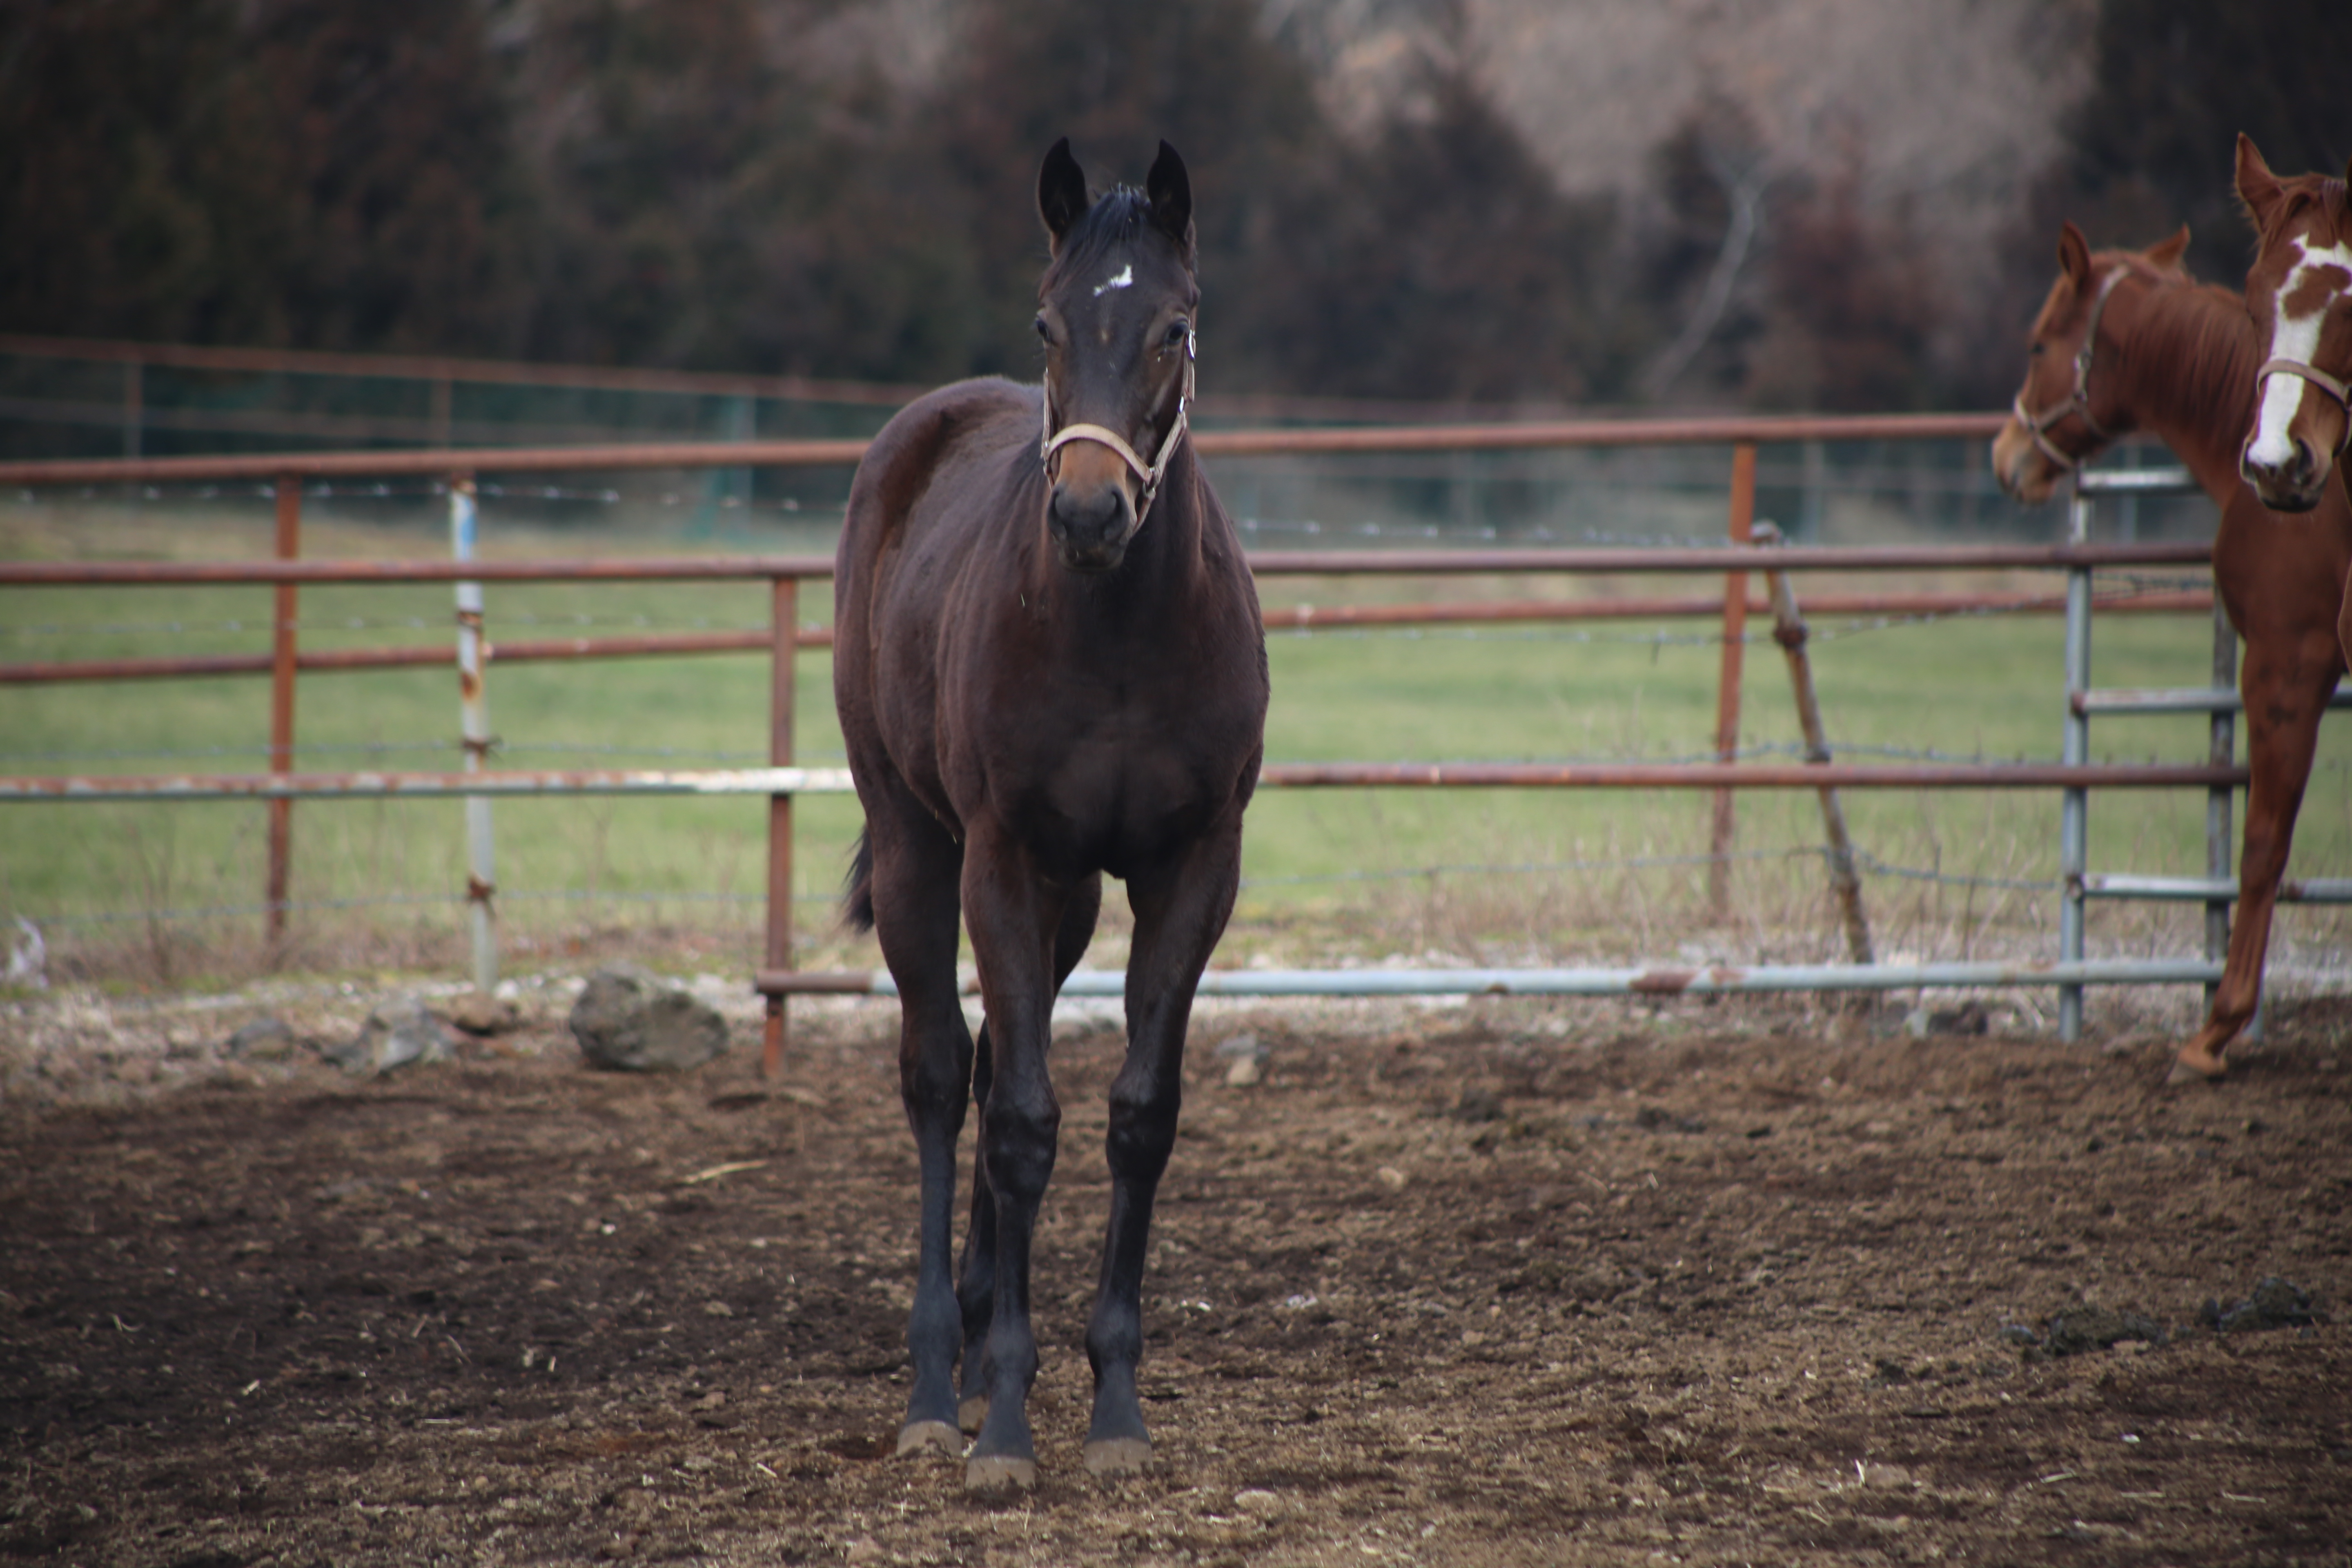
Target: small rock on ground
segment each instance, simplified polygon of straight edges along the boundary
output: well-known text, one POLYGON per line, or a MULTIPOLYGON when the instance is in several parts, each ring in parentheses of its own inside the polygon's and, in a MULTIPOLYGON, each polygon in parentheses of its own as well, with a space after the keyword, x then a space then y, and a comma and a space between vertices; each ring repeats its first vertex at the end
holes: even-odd
POLYGON ((681 988, 667 984, 642 968, 624 964, 604 967, 592 975, 569 1016, 569 1025, 584 1058, 593 1066, 609 1069, 636 1071, 684 1071, 698 1068, 724 1053, 730 1045, 726 1022, 716 1010, 681 988))
POLYGON ((441 1022, 421 1000, 407 995, 384 1002, 373 1009, 355 1037, 341 1047, 329 1047, 323 1053, 329 1060, 356 1075, 378 1076, 415 1063, 448 1060, 454 1056, 451 1041, 441 1022))

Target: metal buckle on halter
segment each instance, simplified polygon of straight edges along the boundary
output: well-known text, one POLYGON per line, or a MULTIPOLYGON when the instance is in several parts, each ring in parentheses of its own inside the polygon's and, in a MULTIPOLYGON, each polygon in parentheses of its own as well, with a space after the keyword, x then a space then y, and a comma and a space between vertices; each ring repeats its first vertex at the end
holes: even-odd
POLYGON ((1139 531, 1156 497, 1171 459, 1189 426, 1189 405, 1194 395, 1198 333, 1188 327, 1178 411, 1152 461, 1148 465, 1124 437, 1104 426, 1087 423, 1072 424, 1055 431, 1052 426, 1052 403, 1049 376, 1043 381, 1040 459, 1051 478, 1051 458, 1064 446, 1081 439, 1104 446, 1119 457, 1140 481, 1141 492, 1137 501, 1135 530, 1139 531))
POLYGON ((2256 373, 2255 383, 2257 399, 2261 398, 2263 383, 2272 375, 2281 374, 2294 375, 2327 394, 2346 414, 2345 426, 2334 451, 2339 458, 2352 443, 2352 388, 2345 382, 2308 363, 2290 359, 2274 358, 2263 364, 2256 373))

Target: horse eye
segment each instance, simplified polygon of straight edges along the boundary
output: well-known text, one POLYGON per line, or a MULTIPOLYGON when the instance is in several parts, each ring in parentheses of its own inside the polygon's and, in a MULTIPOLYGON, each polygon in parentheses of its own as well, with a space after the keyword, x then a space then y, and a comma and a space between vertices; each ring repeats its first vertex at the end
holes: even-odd
POLYGON ((1179 319, 1169 325, 1163 336, 1164 346, 1171 349, 1181 346, 1189 335, 1191 329, 1188 321, 1179 319))
POLYGON ((1034 319, 1034 325, 1035 331, 1042 341, 1050 345, 1052 339, 1051 329, 1046 320, 1041 313, 1034 319))
POLYGON ((2037 342, 2029 345, 2029 357, 2038 358, 2043 355, 2045 348, 2043 343, 2037 342))

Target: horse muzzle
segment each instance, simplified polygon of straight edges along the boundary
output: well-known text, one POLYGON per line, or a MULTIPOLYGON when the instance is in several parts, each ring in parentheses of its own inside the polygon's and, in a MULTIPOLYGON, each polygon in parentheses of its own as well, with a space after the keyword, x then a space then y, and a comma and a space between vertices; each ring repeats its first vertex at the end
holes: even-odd
POLYGON ((2312 510, 2324 496, 2333 466, 2328 456, 2300 437, 2291 437, 2284 444, 2286 450, 2273 459, 2270 455, 2257 456, 2255 440, 2250 437, 2241 452, 2240 475, 2266 507, 2276 511, 2299 513, 2312 510))
POLYGON ((1046 514, 1047 530, 1060 563, 1066 569, 1084 574, 1104 574, 1118 568, 1138 524, 1133 505, 1123 488, 1110 481, 1083 486, 1066 481, 1055 484, 1049 497, 1046 514))
POLYGON ((2038 505, 2049 499, 2059 473, 2045 462, 2038 462, 2032 436, 2012 417, 1997 435, 1990 446, 1990 468, 2001 491, 2012 501, 2021 505, 2038 505))

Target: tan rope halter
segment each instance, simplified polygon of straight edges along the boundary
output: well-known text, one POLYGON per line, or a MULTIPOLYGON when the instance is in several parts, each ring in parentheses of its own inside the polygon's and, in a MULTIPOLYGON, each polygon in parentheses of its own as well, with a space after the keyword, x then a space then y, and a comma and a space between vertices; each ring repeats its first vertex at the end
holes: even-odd
POLYGON ((1134 531, 1139 531, 1156 496, 1176 448, 1189 428, 1189 405, 1194 395, 1198 334, 1187 326, 1178 411, 1153 459, 1148 465, 1125 438, 1104 426, 1082 422, 1054 429, 1050 376, 1043 386, 1040 459, 1051 479, 1053 455, 1066 445, 1082 440, 1106 447, 1120 458, 1141 483, 1141 490, 1136 504, 1134 531))

